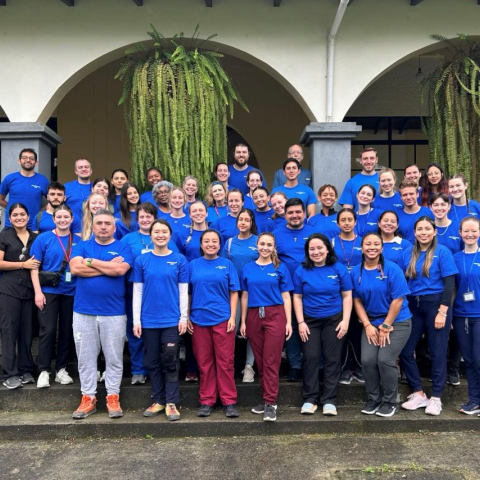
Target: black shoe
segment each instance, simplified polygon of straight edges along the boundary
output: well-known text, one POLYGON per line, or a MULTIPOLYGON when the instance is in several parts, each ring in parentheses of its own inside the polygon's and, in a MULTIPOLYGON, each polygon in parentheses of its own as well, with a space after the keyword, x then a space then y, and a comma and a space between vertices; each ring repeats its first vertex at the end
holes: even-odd
POLYGON ((197 411, 197 417, 209 417, 211 414, 214 408, 208 405, 201 405, 199 409, 197 411))
POLYGON ((301 378, 301 373, 302 373, 301 369, 293 368, 291 368, 289 374, 287 381, 290 382, 299 382, 301 378))
POLYGON ((447 376, 446 383, 449 385, 456 386, 460 385, 460 378, 458 373, 456 372, 451 372, 453 373, 448 373, 447 376))
POLYGON ((26 384, 35 383, 35 380, 31 373, 27 372, 20 376, 21 380, 24 385, 26 384))
POLYGON ((265 411, 265 404, 263 403, 261 403, 251 409, 251 412, 255 414, 263 414, 265 411))
POLYGON ((379 409, 380 407, 380 403, 378 403, 370 399, 369 399, 361 411, 361 413, 368 415, 372 415, 376 413, 379 409))
POLYGON ((274 405, 266 404, 264 413, 263 418, 264 421, 276 421, 276 405, 274 405))
POLYGON ((230 405, 228 405, 224 406, 224 408, 225 416, 228 418, 234 418, 239 417, 239 413, 236 407, 236 405, 232 404, 230 405))
POLYGON ((377 417, 378 416, 385 417, 390 417, 394 415, 399 409, 398 405, 393 403, 383 402, 380 407, 376 412, 377 417))

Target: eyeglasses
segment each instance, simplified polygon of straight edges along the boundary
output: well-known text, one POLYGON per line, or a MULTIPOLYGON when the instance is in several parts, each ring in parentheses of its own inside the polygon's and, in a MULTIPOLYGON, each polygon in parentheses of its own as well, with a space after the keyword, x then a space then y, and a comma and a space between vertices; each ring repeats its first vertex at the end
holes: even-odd
POLYGON ((23 247, 20 256, 19 254, 19 259, 20 261, 24 261, 26 257, 27 247, 23 247))
POLYGON ((35 157, 31 156, 21 156, 20 158, 23 160, 27 160, 36 161, 35 157))

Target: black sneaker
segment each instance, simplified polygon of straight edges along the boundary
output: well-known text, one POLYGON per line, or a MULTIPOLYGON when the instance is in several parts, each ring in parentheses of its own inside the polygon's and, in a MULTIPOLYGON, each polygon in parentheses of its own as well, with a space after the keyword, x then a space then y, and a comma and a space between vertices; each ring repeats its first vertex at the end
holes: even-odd
POLYGON ((394 415, 399 409, 398 405, 393 403, 383 402, 376 412, 377 417, 378 416, 385 417, 390 417, 394 415))
POLYGON ((236 407, 236 405, 232 404, 230 405, 228 405, 224 406, 224 408, 225 416, 228 418, 234 418, 239 417, 239 413, 236 407))
POLYGON ((340 384, 348 385, 349 384, 352 382, 353 377, 350 371, 346 370, 341 374, 339 381, 340 384))
POLYGON ((353 379, 357 380, 360 383, 365 383, 365 381, 363 373, 361 370, 357 370, 352 373, 352 375, 353 379))
POLYGON ((35 383, 35 380, 31 373, 27 372, 20 376, 22 382, 25 386, 25 384, 35 383))
POLYGON ((378 403, 370 399, 369 399, 361 411, 361 413, 368 415, 372 415, 376 413, 380 407, 380 403, 378 403))
POLYGON ((264 413, 263 418, 264 421, 276 421, 276 405, 274 405, 266 404, 264 413))
POLYGON ((263 403, 261 403, 251 409, 251 412, 255 414, 263 414, 265 410, 265 404, 263 403))
POLYGON ((201 405, 199 409, 197 411, 197 417, 209 417, 211 414, 214 408, 208 405, 201 405))
POLYGON ((293 368, 291 368, 287 380, 289 382, 299 382, 301 378, 301 373, 302 373, 301 369, 293 368))
POLYGON ((399 383, 405 385, 409 385, 408 379, 407 378, 405 374, 406 373, 402 373, 399 383))
POLYGON ((446 383, 449 385, 456 386, 460 385, 460 378, 458 373, 457 372, 447 373, 447 378, 446 383))
POLYGON ((17 376, 12 376, 3 382, 3 385, 9 389, 13 389, 22 388, 23 384, 21 378, 17 376))

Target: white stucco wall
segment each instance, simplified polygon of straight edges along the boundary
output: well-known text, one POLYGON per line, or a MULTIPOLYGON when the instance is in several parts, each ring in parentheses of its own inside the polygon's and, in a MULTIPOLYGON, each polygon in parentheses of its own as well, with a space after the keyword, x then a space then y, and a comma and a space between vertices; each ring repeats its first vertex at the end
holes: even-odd
MULTIPOLYGON (((0 104, 11 121, 46 121, 69 90, 88 74, 122 55, 127 45, 147 39, 145 32, 151 21, 166 37, 182 31, 189 35, 200 22, 202 37, 218 32, 216 40, 224 51, 261 66, 281 82, 300 104, 311 121, 325 121, 325 91, 326 37, 338 5, 335 0, 283 0, 280 8, 273 8, 271 0, 214 0, 214 8, 205 8, 203 0, 145 0, 145 7, 138 7, 130 0, 76 0, 76 7, 67 7, 58 0, 15 0, 0 8, 0 104)), ((427 50, 434 42, 428 37, 432 32, 454 38, 458 32, 474 35, 480 33, 480 8, 474 0, 427 0, 412 8, 407 0, 356 0, 347 10, 338 36, 336 53, 334 121, 340 121, 363 90, 385 71, 420 49, 427 50)))

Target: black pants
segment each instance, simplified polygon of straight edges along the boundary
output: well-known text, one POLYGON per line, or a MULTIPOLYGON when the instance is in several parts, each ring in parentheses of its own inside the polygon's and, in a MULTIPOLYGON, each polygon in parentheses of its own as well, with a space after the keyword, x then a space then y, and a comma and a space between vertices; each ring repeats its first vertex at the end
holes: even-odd
POLYGON ((46 303, 43 311, 38 310, 39 336, 38 366, 40 372, 45 371, 50 372, 51 363, 55 350, 55 344, 57 337, 57 318, 58 320, 58 338, 56 364, 55 368, 57 372, 61 369, 66 367, 70 357, 70 346, 73 335, 72 323, 73 321, 73 309, 74 297, 60 294, 45 293, 46 303))
POLYGON ((363 329, 362 324, 358 321, 358 317, 353 308, 350 319, 348 331, 346 336, 347 340, 344 345, 342 371, 353 371, 362 370, 361 359, 361 340, 363 329))
POLYGON ((338 339, 337 336, 336 328, 343 318, 343 312, 339 313, 329 317, 317 319, 305 316, 305 321, 310 331, 310 334, 307 342, 302 342, 303 360, 303 393, 304 401, 315 404, 319 403, 319 366, 321 353, 323 354, 324 362, 324 391, 320 399, 320 403, 325 404, 335 404, 337 395, 338 385, 342 370, 342 354, 345 341, 345 337, 338 339))
POLYGON ((34 364, 31 352, 32 336, 32 317, 33 313, 34 299, 20 299, 0 292, 0 321, 2 352, 2 365, 4 374, 8 377, 19 375, 26 373, 33 373, 34 369, 34 364), (16 352, 17 344, 18 342, 18 358, 16 352))

